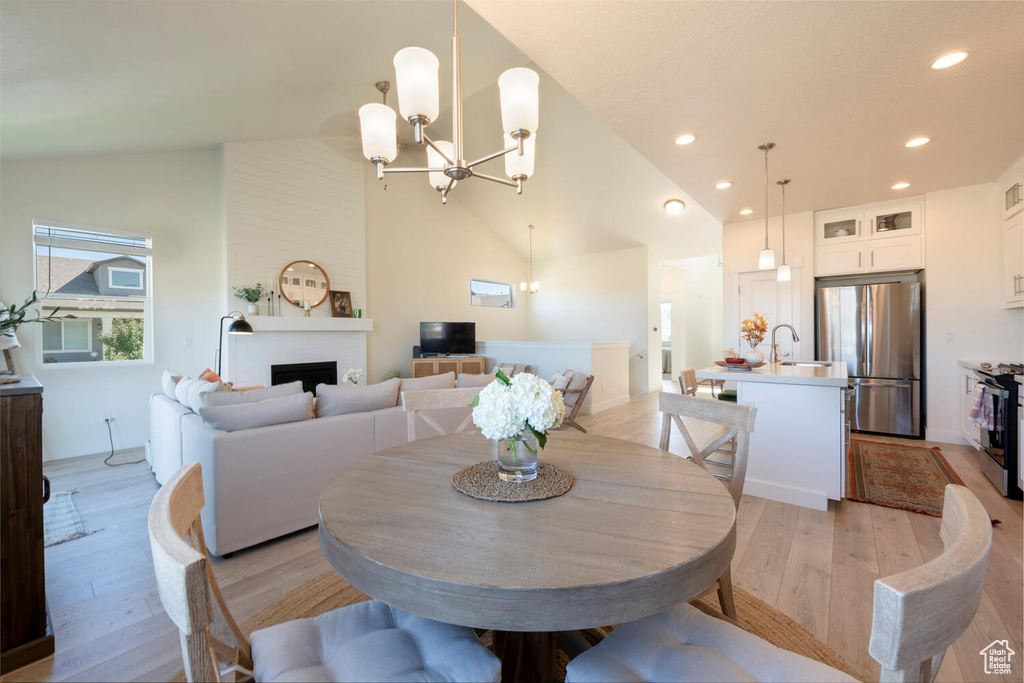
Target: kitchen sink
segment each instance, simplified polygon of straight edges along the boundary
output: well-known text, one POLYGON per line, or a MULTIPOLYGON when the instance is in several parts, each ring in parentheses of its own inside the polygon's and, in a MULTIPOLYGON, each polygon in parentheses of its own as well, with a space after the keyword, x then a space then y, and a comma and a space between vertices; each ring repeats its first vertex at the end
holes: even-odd
POLYGON ((824 368, 832 366, 830 362, 816 361, 797 361, 781 361, 780 365, 786 366, 805 367, 814 367, 824 368))

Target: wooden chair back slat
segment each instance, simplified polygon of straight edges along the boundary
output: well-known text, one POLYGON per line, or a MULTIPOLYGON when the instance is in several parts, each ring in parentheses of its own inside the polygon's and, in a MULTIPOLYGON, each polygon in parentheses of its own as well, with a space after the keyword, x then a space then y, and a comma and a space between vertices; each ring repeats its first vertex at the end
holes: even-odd
POLYGON ((221 681, 220 662, 247 669, 252 667, 249 643, 230 614, 211 567, 203 533, 200 514, 204 504, 201 466, 196 462, 182 468, 165 483, 155 496, 149 512, 148 525, 159 596, 168 616, 179 629, 186 677, 190 681, 221 681))
POLYGON ((698 385, 695 373, 695 369, 691 368, 683 370, 679 377, 679 381, 681 392, 682 394, 694 396, 697 392, 698 385))
POLYGON ((945 489, 943 513, 940 535, 944 543, 944 553, 926 564, 904 572, 877 580, 874 585, 874 611, 869 652, 882 666, 882 681, 933 680, 945 651, 969 626, 980 605, 986 568, 992 541, 991 518, 976 496, 963 486, 949 485, 945 489))
POLYGON ((587 397, 594 381, 594 375, 589 375, 583 388, 577 389, 564 389, 560 390, 564 396, 565 394, 578 393, 579 395, 575 402, 568 410, 563 420, 563 426, 570 426, 585 434, 588 431, 576 422, 576 417, 587 397))
MULTIPOLYGON (((473 388, 429 390, 405 392, 401 394, 402 405, 407 414, 408 441, 415 441, 417 437, 417 423, 420 419, 439 435, 445 435, 450 433, 426 411, 449 408, 468 408, 484 387, 471 387, 473 388)), ((462 433, 472 425, 472 416, 470 413, 452 433, 462 433)))

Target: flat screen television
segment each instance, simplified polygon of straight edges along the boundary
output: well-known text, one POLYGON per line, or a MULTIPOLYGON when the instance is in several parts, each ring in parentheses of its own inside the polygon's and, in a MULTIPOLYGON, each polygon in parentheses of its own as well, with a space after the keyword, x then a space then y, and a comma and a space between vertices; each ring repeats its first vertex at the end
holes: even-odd
POLYGON ((475 328, 475 322, 420 322, 420 345, 422 353, 427 354, 471 355, 476 353, 475 328))

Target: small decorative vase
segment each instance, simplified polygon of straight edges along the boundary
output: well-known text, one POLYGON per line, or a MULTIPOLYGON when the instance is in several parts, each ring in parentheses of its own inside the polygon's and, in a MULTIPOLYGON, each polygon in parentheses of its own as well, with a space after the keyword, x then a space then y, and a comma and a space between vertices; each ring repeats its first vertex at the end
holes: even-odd
POLYGON ((750 365, 757 365, 763 362, 765 357, 763 353, 759 351, 756 347, 752 347, 750 351, 744 354, 743 359, 750 365))
POLYGON ((495 441, 495 452, 499 467, 499 477, 504 481, 514 483, 533 481, 537 476, 539 443, 531 431, 528 429, 509 440, 495 441))
POLYGON ((248 303, 248 314, 251 316, 258 316, 260 313, 260 311, 258 303, 248 303))

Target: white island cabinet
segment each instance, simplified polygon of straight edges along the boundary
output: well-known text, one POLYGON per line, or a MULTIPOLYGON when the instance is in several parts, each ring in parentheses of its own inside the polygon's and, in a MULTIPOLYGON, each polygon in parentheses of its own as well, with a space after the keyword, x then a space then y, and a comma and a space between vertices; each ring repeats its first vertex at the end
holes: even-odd
POLYGON ((755 427, 751 437, 744 493, 773 500, 826 511, 829 499, 838 500, 844 495, 846 481, 847 425, 845 410, 845 398, 848 381, 846 364, 833 361, 821 367, 811 366, 771 364, 749 371, 734 371, 715 366, 696 372, 698 378, 737 382, 738 403, 757 408, 755 427))

